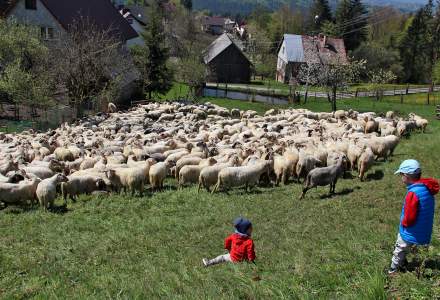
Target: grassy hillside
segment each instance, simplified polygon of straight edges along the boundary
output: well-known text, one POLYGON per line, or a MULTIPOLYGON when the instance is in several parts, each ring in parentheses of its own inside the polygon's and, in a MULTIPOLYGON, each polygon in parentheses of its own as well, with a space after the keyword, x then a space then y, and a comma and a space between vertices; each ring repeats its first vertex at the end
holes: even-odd
MULTIPOLYGON (((291 184, 277 188, 257 188, 253 193, 245 193, 242 189, 212 195, 204 192, 198 194, 194 186, 177 192, 174 181, 170 180, 165 191, 140 198, 117 196, 106 198, 84 196, 75 204, 69 204, 67 213, 46 213, 38 209, 25 210, 21 208, 9 207, 0 211, 0 298, 93 298, 154 299, 158 298, 179 299, 247 299, 360 298, 375 299, 398 298, 440 298, 440 270, 439 216, 436 219, 428 267, 418 279, 416 272, 407 272, 389 280, 383 273, 389 264, 396 236, 402 200, 405 190, 393 172, 403 159, 411 157, 421 160, 426 175, 440 177, 438 155, 440 132, 440 122, 433 120, 433 108, 420 105, 401 105, 367 101, 349 102, 339 102, 341 108, 352 107, 361 110, 385 111, 392 109, 404 113, 414 111, 431 119, 427 134, 415 134, 401 143, 391 161, 377 164, 370 173, 366 182, 361 182, 356 179, 344 179, 337 183, 335 196, 327 198, 328 188, 320 188, 309 191, 304 201, 298 201, 301 185, 291 184), (250 218, 254 224, 254 240, 256 244, 257 266, 246 264, 228 264, 207 268, 201 267, 201 258, 222 255, 223 239, 232 231, 231 222, 239 214, 250 218)), ((263 112, 272 106, 262 104, 211 99, 218 104, 263 112)), ((316 110, 328 110, 329 104, 324 102, 310 102, 307 107, 316 110)))

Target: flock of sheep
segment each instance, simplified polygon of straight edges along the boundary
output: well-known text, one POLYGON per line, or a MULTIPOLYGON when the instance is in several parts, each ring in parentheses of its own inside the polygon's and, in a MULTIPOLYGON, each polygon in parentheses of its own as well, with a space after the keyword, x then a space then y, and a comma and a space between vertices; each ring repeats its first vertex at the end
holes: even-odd
POLYGON ((149 184, 152 191, 161 190, 166 177, 175 177, 180 188, 192 184, 198 184, 198 188, 213 192, 239 186, 250 188, 259 184, 274 184, 304 180, 304 187, 301 199, 311 187, 330 185, 330 192, 334 192, 337 180, 348 170, 358 170, 361 181, 375 161, 392 155, 401 138, 416 130, 424 131, 429 121, 412 113, 405 119, 396 117, 392 111, 381 117, 372 112, 360 113, 355 111, 313 112, 305 109, 269 110, 262 116, 253 111, 228 110, 213 104, 187 104, 174 102, 140 105, 124 112, 116 112, 115 107, 111 107, 111 113, 102 113, 43 133, 30 130, 16 134, 0 133, 0 200, 4 205, 38 203, 45 209, 52 207, 58 194, 75 201, 77 195, 95 193, 103 194, 122 191, 143 194, 145 187, 149 184))

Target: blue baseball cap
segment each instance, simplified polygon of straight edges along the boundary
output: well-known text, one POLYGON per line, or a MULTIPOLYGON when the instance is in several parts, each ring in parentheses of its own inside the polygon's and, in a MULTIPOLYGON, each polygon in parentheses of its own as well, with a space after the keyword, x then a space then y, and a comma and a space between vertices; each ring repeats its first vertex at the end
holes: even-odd
POLYGON ((236 228, 237 232, 243 234, 247 234, 247 230, 252 226, 252 223, 248 220, 242 217, 238 217, 240 218, 236 218, 233 223, 235 228, 236 228))
POLYGON ((421 173, 421 169, 420 165, 418 161, 413 159, 407 159, 409 160, 404 160, 399 167, 399 169, 394 173, 397 174, 401 173, 406 174, 417 174, 421 173))

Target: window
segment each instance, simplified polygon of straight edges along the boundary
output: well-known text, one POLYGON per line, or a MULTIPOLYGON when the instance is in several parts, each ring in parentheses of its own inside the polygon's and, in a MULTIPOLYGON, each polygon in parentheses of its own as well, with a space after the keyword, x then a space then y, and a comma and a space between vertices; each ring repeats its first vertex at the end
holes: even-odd
POLYGON ((41 38, 45 40, 53 40, 55 36, 54 31, 54 29, 49 27, 40 27, 41 38))
POLYGON ((36 0, 26 0, 25 3, 25 8, 31 10, 35 10, 37 9, 37 5, 36 0))
POLYGON ((53 28, 47 28, 47 35, 48 39, 54 39, 54 32, 53 28))

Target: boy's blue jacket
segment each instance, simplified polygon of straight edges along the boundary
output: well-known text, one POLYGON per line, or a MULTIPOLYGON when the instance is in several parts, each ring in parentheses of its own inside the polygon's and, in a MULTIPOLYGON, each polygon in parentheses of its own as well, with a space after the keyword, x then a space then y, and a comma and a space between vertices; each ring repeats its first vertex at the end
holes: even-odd
POLYGON ((439 186, 437 181, 433 179, 422 179, 412 184, 407 186, 408 191, 402 208, 399 231, 403 240, 407 242, 420 245, 429 244, 431 240, 432 230, 434 217, 435 203, 434 195, 439 192, 439 186), (412 218, 411 222, 407 221, 412 218))

